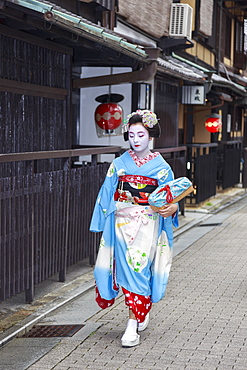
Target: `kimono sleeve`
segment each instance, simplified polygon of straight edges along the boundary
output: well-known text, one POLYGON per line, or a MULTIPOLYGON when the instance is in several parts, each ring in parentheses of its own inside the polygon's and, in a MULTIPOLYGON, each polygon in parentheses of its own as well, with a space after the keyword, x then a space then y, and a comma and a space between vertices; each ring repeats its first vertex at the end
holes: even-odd
POLYGON ((118 183, 118 179, 115 168, 114 162, 112 162, 107 172, 107 174, 103 184, 98 194, 95 205, 91 221, 90 227, 90 231, 95 232, 99 232, 104 230, 106 219, 110 214, 116 210, 114 198, 114 194, 118 183))
MULTIPOLYGON (((167 167, 169 168, 163 169, 159 172, 158 177, 159 185, 163 184, 170 181, 174 180, 174 174, 170 166, 167 167)), ((176 212, 172 217, 172 223, 174 227, 178 227, 179 223, 178 218, 179 205, 178 204, 178 208, 176 212)))

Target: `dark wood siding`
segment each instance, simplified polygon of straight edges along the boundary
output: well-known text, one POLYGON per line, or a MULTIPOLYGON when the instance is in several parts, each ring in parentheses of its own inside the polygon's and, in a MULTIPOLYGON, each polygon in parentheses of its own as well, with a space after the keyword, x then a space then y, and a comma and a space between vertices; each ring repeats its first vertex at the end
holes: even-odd
MULTIPOLYGON (((1 143, 0 153, 30 152, 34 151, 64 149, 71 147, 70 107, 71 60, 71 56, 58 50, 44 47, 13 37, 2 34, 0 38, 0 136, 1 143)), ((28 171, 27 163, 9 164, 0 169, 0 176, 5 177, 15 173, 24 174, 28 171)), ((65 161, 60 160, 41 162, 37 171, 53 170, 60 169, 65 161)))
POLYGON ((178 146, 178 86, 175 84, 167 80, 161 78, 157 78, 155 82, 155 107, 154 111, 160 119, 161 131, 161 135, 159 139, 155 139, 155 147, 157 148, 174 147, 178 146))

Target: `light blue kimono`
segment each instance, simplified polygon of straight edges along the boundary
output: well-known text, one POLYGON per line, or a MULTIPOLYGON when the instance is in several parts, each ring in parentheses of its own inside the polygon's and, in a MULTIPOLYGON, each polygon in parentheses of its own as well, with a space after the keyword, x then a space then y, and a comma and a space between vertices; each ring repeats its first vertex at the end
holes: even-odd
MULTIPOLYGON (((90 226, 90 231, 97 232, 103 231, 94 272, 96 283, 102 298, 110 300, 116 297, 118 293, 118 285, 134 293, 146 296, 151 295, 151 302, 158 302, 164 296, 168 280, 172 259, 173 232, 172 226, 178 227, 178 211, 174 217, 163 218, 157 213, 152 213, 148 212, 149 207, 141 206, 134 206, 133 211, 137 207, 141 210, 146 209, 148 213, 143 216, 145 221, 140 228, 145 231, 147 236, 151 234, 156 235, 152 246, 146 246, 148 238, 142 237, 146 240, 140 240, 140 236, 145 234, 139 233, 138 245, 134 244, 129 244, 126 238, 122 236, 117 228, 128 227, 133 227, 133 221, 128 221, 128 215, 125 219, 129 222, 121 222, 123 218, 117 216, 121 205, 120 214, 123 207, 131 207, 130 203, 122 203, 114 201, 114 194, 117 188, 119 176, 128 175, 137 175, 149 177, 158 180, 158 186, 174 179, 174 175, 169 165, 160 154, 138 168, 128 151, 121 156, 113 161, 110 166, 103 184, 99 192, 96 202, 90 226), (151 251, 146 253, 147 247, 151 251), (142 268, 136 268, 138 264, 142 268), (138 254, 140 257, 138 261, 138 254)), ((123 232, 127 235, 128 229, 123 232)))

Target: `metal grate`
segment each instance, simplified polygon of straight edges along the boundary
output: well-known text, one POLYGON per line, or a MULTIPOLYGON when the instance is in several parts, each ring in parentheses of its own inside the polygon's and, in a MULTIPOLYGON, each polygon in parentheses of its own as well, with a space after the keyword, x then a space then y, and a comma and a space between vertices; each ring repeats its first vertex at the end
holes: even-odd
POLYGON ((71 337, 82 328, 86 325, 40 325, 32 328, 29 332, 22 336, 23 337, 30 337, 28 338, 41 337, 47 338, 56 337, 71 337))

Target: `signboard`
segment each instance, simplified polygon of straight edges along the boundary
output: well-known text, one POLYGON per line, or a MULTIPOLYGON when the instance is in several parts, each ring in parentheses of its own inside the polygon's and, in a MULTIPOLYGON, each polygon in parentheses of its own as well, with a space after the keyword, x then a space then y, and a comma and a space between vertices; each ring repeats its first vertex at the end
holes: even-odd
POLYGON ((199 86, 195 85, 197 86, 182 86, 182 104, 190 104, 194 105, 196 104, 205 105, 205 90, 204 86, 199 86))

